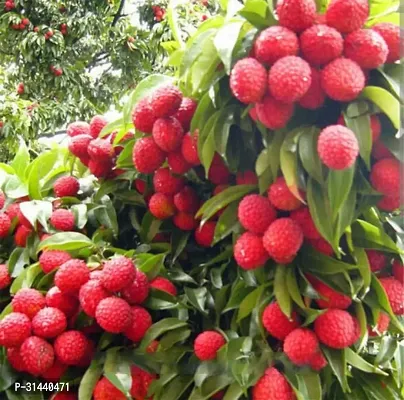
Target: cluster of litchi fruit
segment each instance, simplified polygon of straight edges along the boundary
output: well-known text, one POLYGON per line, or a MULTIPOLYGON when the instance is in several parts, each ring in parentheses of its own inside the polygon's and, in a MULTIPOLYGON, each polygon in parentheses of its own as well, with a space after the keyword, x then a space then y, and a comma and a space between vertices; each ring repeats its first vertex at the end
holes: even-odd
POLYGON ((165 18, 166 10, 159 6, 153 5, 152 8, 153 13, 156 20, 158 22, 162 21, 165 18))
POLYGON ((7 12, 12 10, 15 9, 15 4, 13 0, 7 0, 4 5, 4 10, 7 11, 7 12))
POLYGON ((19 23, 15 23, 11 24, 11 28, 14 30, 17 30, 22 31, 26 29, 30 24, 30 20, 27 18, 22 18, 19 23))

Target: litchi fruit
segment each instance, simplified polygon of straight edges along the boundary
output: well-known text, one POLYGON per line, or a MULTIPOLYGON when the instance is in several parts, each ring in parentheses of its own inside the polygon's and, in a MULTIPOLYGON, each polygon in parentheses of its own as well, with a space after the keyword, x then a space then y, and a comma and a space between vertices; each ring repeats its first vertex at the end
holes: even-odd
POLYGON ((368 330, 369 336, 373 337, 378 335, 382 335, 388 328, 390 323, 390 319, 388 315, 384 312, 380 312, 378 318, 377 324, 372 329, 369 325, 368 330))
POLYGON ((178 150, 174 152, 170 152, 167 156, 167 162, 170 169, 174 174, 182 175, 188 172, 192 167, 192 165, 187 162, 182 154, 182 152, 180 148, 179 150, 178 150))
POLYGON ((355 62, 349 59, 340 57, 342 58, 337 58, 326 65, 321 74, 321 83, 325 92, 331 99, 343 102, 348 102, 353 100, 358 97, 358 96, 365 86, 365 76, 359 65, 355 62))
POLYGON ((63 292, 68 293, 78 293, 79 290, 89 279, 90 272, 85 262, 81 260, 77 259, 73 259, 66 262, 61 266, 60 266, 55 275, 54 281, 56 286, 63 292))
POLYGON ((152 398, 146 397, 150 386, 153 381, 156 380, 157 376, 141 369, 135 366, 131 366, 132 385, 130 391, 130 395, 135 399, 145 399, 151 400, 152 398))
POLYGON ((66 176, 57 179, 54 184, 53 187, 54 192, 57 197, 62 197, 69 196, 73 197, 77 195, 78 192, 80 187, 79 183, 77 179, 71 176, 66 176))
POLYGON ((86 135, 90 135, 90 125, 86 122, 81 121, 77 121, 68 125, 66 132, 68 136, 73 137, 86 134, 86 135))
POLYGON ((117 256, 105 262, 102 273, 101 280, 102 285, 110 292, 117 292, 123 289, 131 284, 135 278, 136 274, 136 269, 134 264, 132 260, 124 256, 117 256))
POLYGON ((163 118, 171 116, 177 112, 182 102, 183 96, 181 92, 178 88, 171 84, 167 84, 160 87, 155 90, 150 99, 150 106, 152 110, 154 115, 158 118, 163 118))
POLYGON ((185 134, 182 141, 181 150, 182 154, 184 158, 189 164, 193 166, 197 166, 201 164, 198 153, 198 138, 199 132, 195 131, 193 134, 189 133, 185 134))
POLYGON ((138 172, 145 174, 150 174, 157 170, 163 163, 166 157, 166 155, 155 142, 152 137, 147 137, 137 140, 133 149, 133 161, 134 165, 138 172))
POLYGON ((334 253, 334 251, 331 245, 323 238, 318 238, 320 239, 310 239, 309 241, 310 245, 314 248, 319 252, 328 256, 332 256, 334 253))
POLYGON ((194 213, 198 210, 200 203, 199 197, 193 188, 189 186, 186 186, 174 196, 174 203, 177 209, 182 212, 189 213, 194 213))
POLYGON ((150 105, 150 100, 147 96, 138 102, 134 108, 132 114, 132 121, 136 129, 140 131, 148 134, 152 133, 153 126, 157 118, 154 114, 152 109, 150 105))
POLYGON ((217 153, 215 153, 209 170, 208 177, 209 181, 216 185, 225 184, 227 184, 230 178, 230 172, 223 160, 217 153))
POLYGON ((215 359, 218 351, 222 347, 226 344, 226 340, 219 332, 213 331, 204 331, 195 338, 194 345, 194 351, 195 355, 198 359, 202 361, 206 361, 215 359))
POLYGON ((19 347, 31 334, 31 322, 29 318, 24 314, 17 312, 12 312, 4 317, 0 322, 0 346, 11 347, 19 347))
POLYGON ((137 304, 141 304, 145 301, 148 296, 149 292, 149 282, 146 274, 139 270, 138 270, 135 277, 134 281, 130 285, 126 287, 122 290, 122 296, 128 303, 132 305, 137 304))
POLYGON ((14 297, 11 302, 13 311, 18 313, 22 313, 26 315, 31 319, 35 316, 38 311, 45 307, 46 303, 44 297, 38 290, 30 288, 25 288, 19 290, 14 297))
POLYGON ((322 350, 319 350, 310 361, 310 363, 309 364, 312 369, 316 371, 320 371, 322 369, 327 366, 328 362, 321 351, 322 350))
POLYGON ((279 21, 279 25, 283 26, 290 29, 295 32, 300 32, 308 28, 314 24, 316 19, 316 3, 312 0, 283 0, 278 3, 276 9, 279 21))
POLYGON ((246 104, 259 102, 263 97, 267 89, 267 72, 264 66, 260 62, 253 58, 249 57, 238 61, 233 68, 230 75, 230 87, 233 94, 239 101, 246 104))
POLYGON ((290 319, 283 313, 278 303, 277 302, 273 302, 266 307, 262 315, 262 322, 264 327, 268 332, 272 336, 279 340, 284 340, 287 336, 290 333, 294 330, 299 327, 299 319, 297 313, 293 311, 290 319))
POLYGON ((90 134, 93 138, 97 138, 101 132, 104 127, 108 124, 108 120, 104 117, 100 115, 96 115, 91 119, 90 124, 90 134))
POLYGON ((184 132, 180 122, 173 117, 166 118, 161 118, 156 121, 153 127, 152 133, 154 141, 160 148, 162 150, 166 152, 172 152, 179 148, 180 144, 181 145, 184 132))
POLYGON ((207 221, 204 225, 199 227, 195 232, 195 239, 198 245, 202 246, 203 247, 211 247, 211 246, 213 242, 214 234, 216 226, 216 223, 212 221, 207 221))
POLYGON ((371 29, 375 31, 381 35, 388 47, 388 53, 386 61, 388 63, 393 63, 400 59, 400 54, 401 50, 400 45, 400 26, 390 23, 386 22, 384 23, 380 23, 373 25, 371 29))
POLYGON ((12 281, 12 279, 8 271, 8 268, 6 264, 0 264, 0 290, 4 289, 10 285, 12 281))
POLYGON ((95 177, 100 178, 104 178, 110 175, 111 171, 113 167, 111 160, 107 161, 103 161, 89 160, 88 164, 88 168, 89 170, 95 177))
POLYGON ((373 143, 372 150, 372 157, 376 160, 380 160, 386 158, 392 158, 394 157, 390 150, 387 148, 381 140, 377 140, 373 143))
POLYGON ((25 365, 20 353, 20 348, 14 347, 16 348, 7 348, 7 359, 10 364, 16 371, 23 372, 25 371, 25 365))
POLYGON ((371 272, 376 272, 382 270, 387 264, 387 258, 385 254, 383 252, 375 250, 366 250, 366 252, 371 270, 373 271, 371 272))
POLYGON ((88 157, 88 147, 90 143, 93 139, 91 135, 87 134, 80 134, 70 139, 68 146, 69 151, 75 156, 81 158, 79 159, 88 157))
POLYGON ((190 127, 192 119, 196 110, 198 103, 194 100, 193 99, 184 97, 179 108, 175 114, 173 115, 175 119, 177 119, 181 124, 185 133, 188 131, 190 127))
POLYGON ((93 140, 89 143, 88 150, 88 154, 92 160, 99 162, 107 161, 106 162, 111 160, 114 156, 114 150, 113 146, 109 141, 105 139, 98 138, 93 140))
POLYGON ((404 285, 399 281, 393 277, 389 277, 387 278, 380 278, 380 282, 383 287, 385 291, 391 307, 394 313, 398 315, 404 315, 404 285))
POLYGON ((186 213, 182 212, 178 212, 173 218, 173 222, 176 227, 184 231, 191 231, 197 228, 198 224, 198 222, 195 218, 193 214, 186 213))
POLYGON ((239 185, 257 185, 258 183, 258 178, 256 174, 252 171, 241 171, 243 172, 238 172, 236 175, 236 184, 239 185))
POLYGON ((315 333, 310 330, 306 328, 298 328, 289 333, 285 340, 283 346, 283 350, 290 360, 295 364, 299 366, 309 364, 312 359, 318 351, 319 347, 319 343, 315 333))
POLYGON ((32 321, 32 327, 34 335, 44 338, 52 338, 57 336, 67 329, 67 322, 66 317, 63 312, 56 308, 50 307, 46 307, 38 312, 35 316, 32 321))
POLYGON ((47 370, 53 365, 55 356, 54 351, 51 344, 41 338, 35 336, 31 336, 25 340, 20 349, 20 353, 23 360, 25 366, 25 370, 30 374, 35 376, 39 376, 47 370))
POLYGON ((393 261, 393 264, 392 271, 395 278, 397 280, 401 283, 404 284, 404 268, 403 263, 399 260, 397 259, 393 261))
POLYGON ((290 218, 297 222, 301 228, 304 236, 307 239, 319 239, 321 236, 316 227, 308 207, 302 207, 294 210, 290 213, 290 218))
POLYGON ((175 297, 177 296, 177 290, 175 286, 172 282, 165 278, 160 276, 159 276, 155 278, 150 282, 150 287, 166 292, 170 294, 175 297))
POLYGON ((254 43, 254 54, 256 59, 263 64, 271 65, 279 59, 286 56, 294 56, 298 54, 299 48, 299 42, 297 36, 293 31, 281 26, 272 26, 260 32, 254 43))
POLYGON ((54 350, 57 357, 61 362, 67 365, 77 365, 81 361, 85 354, 88 346, 88 341, 86 337, 82 332, 75 330, 71 330, 63 333, 57 337, 54 343, 54 350))
POLYGON ((91 317, 95 317, 97 307, 100 301, 110 296, 110 294, 103 286, 99 280, 93 280, 90 280, 81 287, 79 292, 79 296, 80 304, 84 312, 91 317))
POLYGON ((68 252, 60 250, 44 250, 38 259, 40 266, 45 274, 47 274, 56 269, 66 262, 72 259, 68 252))
POLYGON ((174 195, 180 191, 184 186, 185 183, 183 178, 173 176, 168 168, 159 168, 155 173, 153 179, 153 183, 155 191, 159 193, 162 193, 166 195, 174 195))
POLYGON ((17 227, 17 228, 14 235, 14 241, 17 247, 25 247, 27 243, 28 238, 32 232, 32 229, 28 228, 23 225, 21 225, 17 227))
POLYGON ((280 129, 286 126, 293 114, 294 110, 293 104, 288 104, 278 101, 268 94, 264 96, 261 102, 258 102, 255 107, 257 112, 258 120, 266 127, 273 130, 280 129))
POLYGON ((267 261, 269 257, 263 245, 263 237, 250 232, 246 232, 238 238, 234 247, 234 256, 237 263, 240 267, 246 270, 256 269, 264 265, 267 261))
POLYGON ((304 108, 314 110, 320 108, 324 104, 326 97, 321 85, 321 75, 319 71, 312 67, 311 68, 311 84, 308 90, 302 98, 300 99, 299 104, 304 108))
POLYGON ((175 213, 175 206, 173 201, 172 196, 169 196, 162 193, 156 193, 151 196, 148 204, 150 212, 155 218, 162 220, 172 217, 175 213))
POLYGON ((71 231, 74 229, 75 225, 75 217, 73 212, 69 210, 62 209, 58 209, 54 211, 53 212, 51 216, 50 221, 53 227, 58 230, 65 231, 71 231))
POLYGON ((365 23, 369 14, 369 4, 367 0, 332 0, 327 9, 326 14, 326 21, 327 25, 332 27, 343 33, 349 33, 361 28, 365 23))
POLYGON ((397 196, 383 196, 383 197, 377 204, 377 205, 381 210, 389 212, 392 212, 400 208, 401 204, 400 195, 395 195, 397 196))
POLYGON ((132 321, 132 315, 131 308, 128 303, 124 300, 120 298, 116 297, 110 297, 105 299, 101 300, 96 309, 96 320, 99 325, 106 331, 112 333, 120 333, 124 331, 131 325, 132 321))
POLYGON ((291 386, 283 375, 274 367, 270 367, 265 370, 264 374, 257 382, 254 386, 252 390, 252 400, 267 400, 271 399, 282 400, 295 400, 296 396, 291 386))
POLYGON ((11 221, 9 215, 6 214, 1 212, 0 215, 0 238, 4 238, 8 236, 10 228, 11 228, 11 221))
POLYGON ((93 396, 94 400, 126 400, 126 396, 109 381, 106 377, 102 377, 96 384, 93 392, 93 396))
POLYGON ((48 382, 52 382, 56 383, 59 382, 66 371, 68 367, 68 366, 60 362, 59 360, 55 359, 53 365, 47 370, 43 373, 41 374, 41 378, 48 382))
POLYGON ((67 317, 71 317, 76 313, 79 306, 79 302, 75 295, 62 292, 60 290, 58 287, 54 286, 55 287, 50 288, 45 297, 47 307, 53 307, 58 309, 62 311, 67 317))
POLYGON ((400 191, 400 171, 401 167, 400 162, 396 159, 390 158, 388 159, 383 159, 379 161, 374 164, 371 170, 370 179, 372 185, 376 190, 385 195, 397 195, 400 191))
POLYGON ((295 210, 302 206, 301 202, 289 189, 286 183, 285 178, 279 176, 276 181, 272 184, 268 190, 268 197, 271 204, 275 207, 280 210, 286 211, 290 211, 295 210))
POLYGON ((141 341, 152 324, 152 318, 148 311, 144 308, 136 305, 131 307, 132 315, 131 324, 123 332, 125 336, 134 342, 139 342, 141 341))
POLYGON ((318 153, 321 160, 328 168, 336 170, 341 170, 349 168, 354 164, 359 153, 359 146, 358 141, 354 133, 349 129, 341 125, 331 125, 322 130, 318 139, 317 148, 318 153))

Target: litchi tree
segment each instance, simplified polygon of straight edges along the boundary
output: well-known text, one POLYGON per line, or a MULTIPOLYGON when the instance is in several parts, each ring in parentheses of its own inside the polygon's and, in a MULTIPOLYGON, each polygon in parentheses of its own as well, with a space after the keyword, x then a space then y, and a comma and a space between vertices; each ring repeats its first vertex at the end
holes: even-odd
POLYGON ((371 3, 361 0, 333 0, 328 6, 307 0, 284 0, 273 9, 265 0, 230 1, 221 1, 222 13, 207 20, 185 41, 175 20, 175 1, 168 8, 175 39, 170 57, 175 76, 151 75, 137 85, 118 120, 108 124, 102 116, 68 125, 69 150, 52 149, 31 162, 23 144, 13 163, 2 166, 3 210, 0 214, 3 265, 0 272, 5 307, 0 318, 0 340, 6 397, 13 399, 12 385, 18 380, 52 383, 69 383, 70 394, 54 393, 52 399, 223 399, 284 400, 303 399, 400 399, 403 395, 403 257, 400 200, 401 141, 399 133, 399 31, 395 4, 371 3))

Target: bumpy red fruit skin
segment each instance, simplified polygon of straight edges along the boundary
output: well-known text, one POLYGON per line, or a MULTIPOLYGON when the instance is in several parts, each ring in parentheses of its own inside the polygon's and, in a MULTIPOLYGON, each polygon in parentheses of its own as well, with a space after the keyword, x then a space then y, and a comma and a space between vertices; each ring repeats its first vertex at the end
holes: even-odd
POLYGON ((110 174, 113 167, 111 160, 107 161, 103 161, 89 160, 88 164, 88 168, 93 175, 98 178, 104 178, 108 176, 110 174))
POLYGON ((209 181, 216 185, 226 184, 229 182, 230 176, 230 172, 223 160, 219 155, 220 154, 215 153, 212 163, 209 170, 208 177, 209 181))
POLYGON ((48 291, 45 298, 47 307, 52 307, 56 308, 60 310, 68 317, 73 316, 77 311, 79 304, 77 298, 73 295, 66 293, 61 292, 58 287, 54 286, 48 291))
POLYGON ((394 157, 390 150, 387 148, 381 140, 377 140, 373 143, 372 150, 372 157, 376 160, 380 160, 386 158, 392 158, 394 157))
POLYGON ((155 173, 153 178, 153 182, 154 188, 156 192, 165 194, 166 195, 174 195, 180 191, 184 186, 185 183, 183 178, 173 176, 168 168, 159 168, 155 173))
POLYGON ((150 386, 153 381, 156 380, 157 376, 141 369, 135 366, 131 366, 132 386, 130 392, 131 396, 135 399, 152 400, 152 397, 146 397, 150 386))
POLYGON ((336 291, 332 288, 316 278, 311 275, 306 275, 307 278, 313 287, 321 297, 315 300, 321 309, 326 309, 324 308, 346 309, 350 306, 352 302, 349 297, 341 293, 336 291))
POLYGON ((80 134, 70 139, 69 143, 68 148, 71 153, 77 157, 81 158, 89 156, 88 155, 88 146, 89 144, 92 140, 93 139, 91 135, 85 134, 80 134))
POLYGON ((216 358, 217 353, 220 348, 226 344, 226 341, 223 336, 219 333, 215 331, 205 331, 197 336, 194 342, 194 352, 197 358, 202 361, 212 360, 216 358))
POLYGON ((24 314, 17 312, 12 312, 0 321, 0 346, 11 347, 18 347, 30 336, 31 332, 31 322, 29 318, 24 314))
POLYGON ((169 196, 162 193, 156 193, 151 196, 148 204, 149 208, 151 214, 158 219, 163 220, 172 217, 175 213, 175 206, 173 201, 172 196, 169 196))
POLYGON ((20 353, 20 349, 16 347, 14 348, 7 348, 7 359, 12 367, 17 371, 22 372, 26 371, 25 370, 25 365, 20 353))
POLYGON ((86 122, 80 121, 76 121, 67 126, 67 130, 66 132, 68 136, 73 137, 84 134, 90 135, 90 125, 86 122))
POLYGON ((388 47, 388 55, 386 61, 388 63, 392 63, 400 59, 400 27, 394 24, 385 22, 387 23, 380 23, 373 25, 371 29, 375 31, 381 35, 386 43, 388 47))
POLYGON ((279 23, 280 25, 290 29, 295 32, 300 32, 308 28, 314 24, 316 17, 316 3, 312 0, 283 0, 278 2, 276 10, 278 15, 279 23))
POLYGON ((183 129, 181 125, 178 120, 173 117, 168 117, 166 118, 161 118, 156 121, 153 127, 152 133, 154 141, 160 148, 162 150, 166 152, 172 152, 178 149, 181 144, 184 133, 183 129))
POLYGON ((122 290, 122 296, 128 303, 132 305, 136 304, 140 304, 144 302, 148 296, 149 292, 149 282, 147 276, 143 272, 138 270, 136 273, 136 276, 132 284, 122 290))
POLYGON ((136 269, 132 260, 126 257, 122 256, 118 256, 113 258, 105 263, 102 273, 101 280, 102 285, 110 292, 117 292, 123 289, 128 286, 132 283, 136 276, 136 269))
POLYGON ((53 187, 54 192, 57 197, 62 197, 69 196, 73 197, 77 195, 78 192, 80 187, 79 183, 77 179, 71 176, 66 176, 57 179, 54 184, 53 187))
POLYGON ((293 311, 290 319, 283 313, 279 306, 277 302, 273 302, 266 307, 262 315, 262 322, 264 327, 268 332, 272 336, 280 340, 284 340, 288 334, 292 332, 292 331, 300 326, 299 321, 297 313, 293 311))
POLYGON ((383 159, 374 164, 371 170, 370 179, 373 187, 378 191, 383 194, 388 195, 397 195, 400 191, 400 171, 401 167, 400 162, 396 159, 390 158, 388 159, 383 159))
POLYGON ((139 342, 141 341, 152 324, 152 318, 148 311, 144 308, 140 306, 134 306, 131 308, 132 312, 132 321, 129 327, 125 329, 124 334, 125 336, 134 342, 139 342))
POLYGON ((136 169, 141 173, 148 174, 152 173, 158 169, 163 163, 166 157, 166 155, 155 142, 152 137, 146 137, 136 141, 133 151, 133 162, 136 169))
POLYGON ((392 196, 383 196, 383 197, 377 204, 377 205, 381 210, 389 212, 392 212, 398 209, 399 209, 402 204, 401 202, 400 195, 394 195, 392 196))
POLYGON ((320 108, 324 104, 326 97, 321 85, 321 75, 319 71, 312 67, 311 68, 311 84, 308 90, 305 94, 300 100, 299 103, 303 108, 314 110, 320 108))
POLYGON ((230 87, 233 94, 239 101, 246 104, 258 102, 262 99, 267 89, 267 72, 263 65, 253 58, 249 57, 238 61, 233 68, 230 75, 230 87))
POLYGON ((284 376, 283 376, 276 368, 272 367, 267 369, 262 377, 258 381, 253 388, 252 393, 252 400, 295 400, 296 397, 292 388, 284 376))
POLYGON ((326 24, 333 27, 342 33, 349 33, 355 30, 362 28, 369 14, 369 5, 367 0, 333 0, 329 5, 326 12, 326 24), (347 18, 348 14, 350 18, 347 18))
POLYGON ((318 371, 319 371, 325 367, 327 366, 328 362, 326 358, 324 357, 323 353, 319 350, 310 361, 310 366, 313 370, 318 371))
POLYGON ((272 26, 260 32, 254 43, 254 50, 255 58, 260 62, 264 64, 271 65, 279 59, 286 56, 293 56, 298 54, 299 48, 299 42, 297 36, 293 31, 281 26, 272 26))
POLYGON ((136 129, 142 132, 150 134, 152 133, 153 126, 157 118, 154 114, 152 109, 150 105, 150 98, 146 97, 141 99, 134 108, 132 114, 132 121, 136 129))
POLYGON ((366 252, 371 270, 374 272, 382 270, 387 264, 387 258, 385 254, 380 251, 374 250, 366 250, 366 252))
POLYGON ((392 309, 395 314, 400 315, 404 315, 404 285, 399 281, 393 277, 389 277, 387 278, 381 278, 380 281, 386 293, 392 309))
POLYGON ((38 312, 35 316, 32 321, 32 327, 34 335, 44 338, 52 338, 57 336, 67 329, 67 321, 66 317, 63 312, 56 308, 50 307, 46 307, 38 312))
POLYGON ((191 121, 196 110, 198 103, 194 100, 193 99, 184 97, 179 108, 175 114, 174 113, 174 118, 176 118, 181 124, 185 133, 188 131, 190 127, 191 121))
POLYGON ((325 313, 319 316, 314 323, 314 330, 320 342, 334 349, 342 349, 350 346, 356 338, 356 326, 355 321, 351 315, 347 311, 336 309, 328 309, 325 313))
POLYGON ((236 243, 234 247, 234 256, 237 263, 240 267, 246 270, 256 269, 264 265, 267 261, 269 257, 263 245, 262 235, 260 236, 250 232, 246 232, 238 238, 236 243))
POLYGON ((375 336, 382 335, 388 328, 390 323, 390 319, 388 315, 384 312, 380 312, 376 326, 372 327, 368 326, 368 330, 369 336, 373 337, 375 336))
POLYGON ((44 273, 47 274, 56 269, 66 262, 72 259, 71 258, 70 254, 65 251, 59 250, 46 250, 42 252, 39 258, 39 263, 44 273))
POLYGON ((11 221, 9 216, 5 213, 0 213, 0 238, 5 238, 8 234, 11 227, 11 221))
POLYGON ((253 194, 244 197, 240 203, 238 209, 238 218, 242 226, 249 231, 256 234, 263 234, 269 226, 276 218, 277 214, 268 199, 262 196, 253 194))
POLYGON ((321 74, 321 83, 325 92, 331 99, 344 102, 352 101, 358 96, 365 86, 365 76, 362 70, 358 64, 350 59, 342 58, 337 58, 325 66, 321 74))
POLYGON ((59 360, 63 363, 67 365, 77 365, 81 360, 85 354, 88 344, 88 340, 82 332, 74 330, 70 330, 63 333, 57 337, 54 343, 54 347, 55 353, 59 360))
POLYGON ((325 65, 341 55, 343 51, 344 42, 341 34, 335 29, 326 25, 318 24, 309 28, 302 33, 300 37, 300 44, 304 59, 312 65, 319 66, 325 65))
POLYGON ((298 101, 306 94, 310 87, 311 83, 311 70, 309 64, 301 58, 296 56, 286 56, 275 62, 269 72, 268 79, 269 91, 275 99, 284 103, 292 103, 298 101))
POLYGON ((18 218, 20 205, 17 203, 12 203, 7 207, 5 212, 9 217, 12 222, 17 216, 18 218))
POLYGON ((94 138, 98 137, 103 128, 108 124, 108 120, 104 117, 100 115, 96 115, 91 119, 90 124, 90 135, 94 138))
POLYGON ((117 297, 111 297, 101 300, 96 309, 96 320, 99 325, 106 331, 112 333, 120 333, 126 330, 130 325, 132 321, 132 316, 131 309, 128 303, 124 300, 117 297))
POLYGON ((199 132, 195 131, 193 134, 189 133, 185 134, 182 141, 181 150, 183 156, 186 161, 193 166, 197 166, 201 164, 198 153, 198 140, 199 132))
POLYGON ((25 340, 20 349, 20 353, 24 363, 26 371, 32 375, 39 376, 52 366, 54 362, 54 351, 51 344, 41 338, 34 336, 32 336, 25 340))
POLYGON ((63 209, 54 210, 51 216, 50 221, 53 227, 58 230, 65 231, 70 231, 74 229, 75 223, 75 217, 72 211, 63 209))
POLYGON ((47 370, 43 373, 41 374, 41 378, 48 382, 52 382, 56 383, 59 382, 66 371, 68 367, 68 366, 60 362, 59 360, 55 359, 53 365, 47 370))
POLYGON ((313 220, 308 207, 300 207, 299 209, 293 210, 290 214, 290 218, 297 222, 301 228, 304 236, 307 239, 319 239, 321 236, 316 227, 313 220))
POLYGON ((32 233, 32 229, 28 228, 23 225, 21 225, 17 227, 17 228, 14 235, 14 241, 17 247, 26 247, 28 236, 32 233))
POLYGON ((110 294, 103 286, 99 280, 93 280, 90 280, 81 287, 79 292, 79 296, 80 304, 84 312, 91 317, 95 317, 96 309, 100 301, 110 296, 110 294))
POLYGON ((283 347, 284 352, 293 363, 299 366, 305 365, 310 363, 310 362, 317 352, 319 348, 318 340, 314 332, 308 329, 304 328, 297 328, 288 335, 285 339, 283 347))
POLYGON ((113 158, 114 154, 114 150, 112 145, 109 141, 105 139, 98 138, 93 140, 89 143, 88 150, 88 154, 92 160, 100 162, 104 161, 108 161, 113 158))
POLYGON ((358 141, 354 133, 349 129, 341 125, 331 125, 324 129, 320 134, 317 145, 317 151, 322 162, 330 169, 341 170, 349 168, 354 164, 359 152, 359 146, 358 141))
POLYGON ((334 253, 332 246, 324 239, 322 238, 317 239, 309 240, 310 245, 316 249, 319 252, 328 256, 332 256, 334 253))
POLYGON ((264 96, 261 102, 257 103, 255 107, 257 112, 258 120, 265 126, 270 129, 280 129, 286 126, 286 125, 292 116, 294 111, 294 107, 293 104, 289 104, 283 103, 278 101, 268 94, 264 96))
POLYGON ((214 236, 214 232, 216 227, 216 223, 212 221, 207 221, 203 226, 198 228, 195 232, 195 239, 198 244, 203 247, 210 247, 212 244, 214 236))
POLYGON ((404 268, 403 264, 399 259, 398 261, 397 259, 393 261, 393 264, 392 271, 395 278, 397 280, 401 283, 404 284, 404 268))
POLYGON ((68 293, 78 293, 79 290, 89 279, 90 272, 85 262, 81 260, 76 259, 72 259, 63 264, 58 270, 55 275, 54 281, 56 286, 63 292, 68 293))
POLYGON ((44 296, 38 291, 36 289, 26 288, 18 291, 12 300, 11 304, 14 312, 22 313, 26 315, 31 319, 35 316, 38 311, 45 307, 46 304, 44 296))
POLYGON ((296 222, 289 218, 280 218, 272 223, 264 234, 263 241, 264 246, 270 256, 277 262, 283 264, 289 263, 293 260, 300 248, 303 242, 303 234, 301 228, 296 222))
POLYGON ((167 156, 167 160, 170 170, 174 173, 180 175, 182 175, 188 172, 192 167, 192 165, 188 163, 185 159, 182 154, 181 149, 179 149, 174 152, 170 152, 167 156))
POLYGON ((258 183, 258 178, 256 174, 252 171, 241 171, 243 172, 238 172, 236 175, 236 184, 239 185, 257 185, 258 183))
POLYGON ((289 189, 284 178, 279 176, 276 181, 272 184, 268 190, 268 197, 271 204, 280 210, 286 211, 290 211, 298 209, 302 204, 301 202, 289 189))
POLYGON ((184 231, 191 231, 197 228, 198 224, 198 222, 195 218, 193 214, 186 213, 182 212, 178 212, 173 218, 173 222, 176 227, 184 231))
POLYGON ((8 271, 8 268, 6 264, 0 264, 0 290, 1 290, 7 287, 11 284, 12 280, 12 279, 8 271))
POLYGON ((152 110, 154 115, 158 118, 163 118, 172 116, 173 114, 177 112, 182 102, 183 96, 180 90, 172 84, 168 84, 160 87, 153 93, 150 99, 150 106, 152 110))
POLYGON ((186 186, 174 196, 174 203, 177 209, 182 212, 189 213, 194 213, 198 210, 200 202, 199 198, 197 194, 193 188, 189 186, 186 186))
POLYGON ((349 58, 358 63, 361 68, 368 69, 374 69, 379 67, 385 63, 388 53, 388 47, 382 36, 374 30, 370 29, 360 29, 351 33, 345 38, 344 47, 344 55, 349 58))
POLYGON ((94 400, 126 400, 125 395, 110 382, 106 377, 102 377, 95 386, 93 394, 94 400))
POLYGON ((170 294, 175 297, 176 295, 177 297, 177 290, 173 283, 164 277, 159 276, 155 278, 150 282, 150 287, 163 291, 164 291, 170 294))

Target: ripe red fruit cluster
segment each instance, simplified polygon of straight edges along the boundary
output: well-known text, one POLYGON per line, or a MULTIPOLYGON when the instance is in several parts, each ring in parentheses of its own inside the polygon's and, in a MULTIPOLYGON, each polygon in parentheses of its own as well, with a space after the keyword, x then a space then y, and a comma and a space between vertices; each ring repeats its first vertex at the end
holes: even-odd
POLYGON ((166 10, 159 6, 152 6, 152 10, 155 18, 158 22, 162 21, 165 18, 166 10))
MULTIPOLYGON (((27 18, 22 18, 19 23, 15 23, 11 25, 11 28, 14 30, 19 30, 21 31, 26 29, 30 24, 30 20, 27 18)), ((5 11, 9 11, 12 9, 16 8, 13 2, 13 7, 9 10, 7 10, 5 11)))
POLYGON ((4 5, 5 12, 6 11, 10 11, 14 9, 15 8, 15 4, 13 0, 7 0, 4 5))
POLYGON ((63 75, 63 69, 60 67, 56 67, 53 65, 52 64, 49 68, 51 72, 52 72, 54 76, 58 77, 62 75, 63 75))

